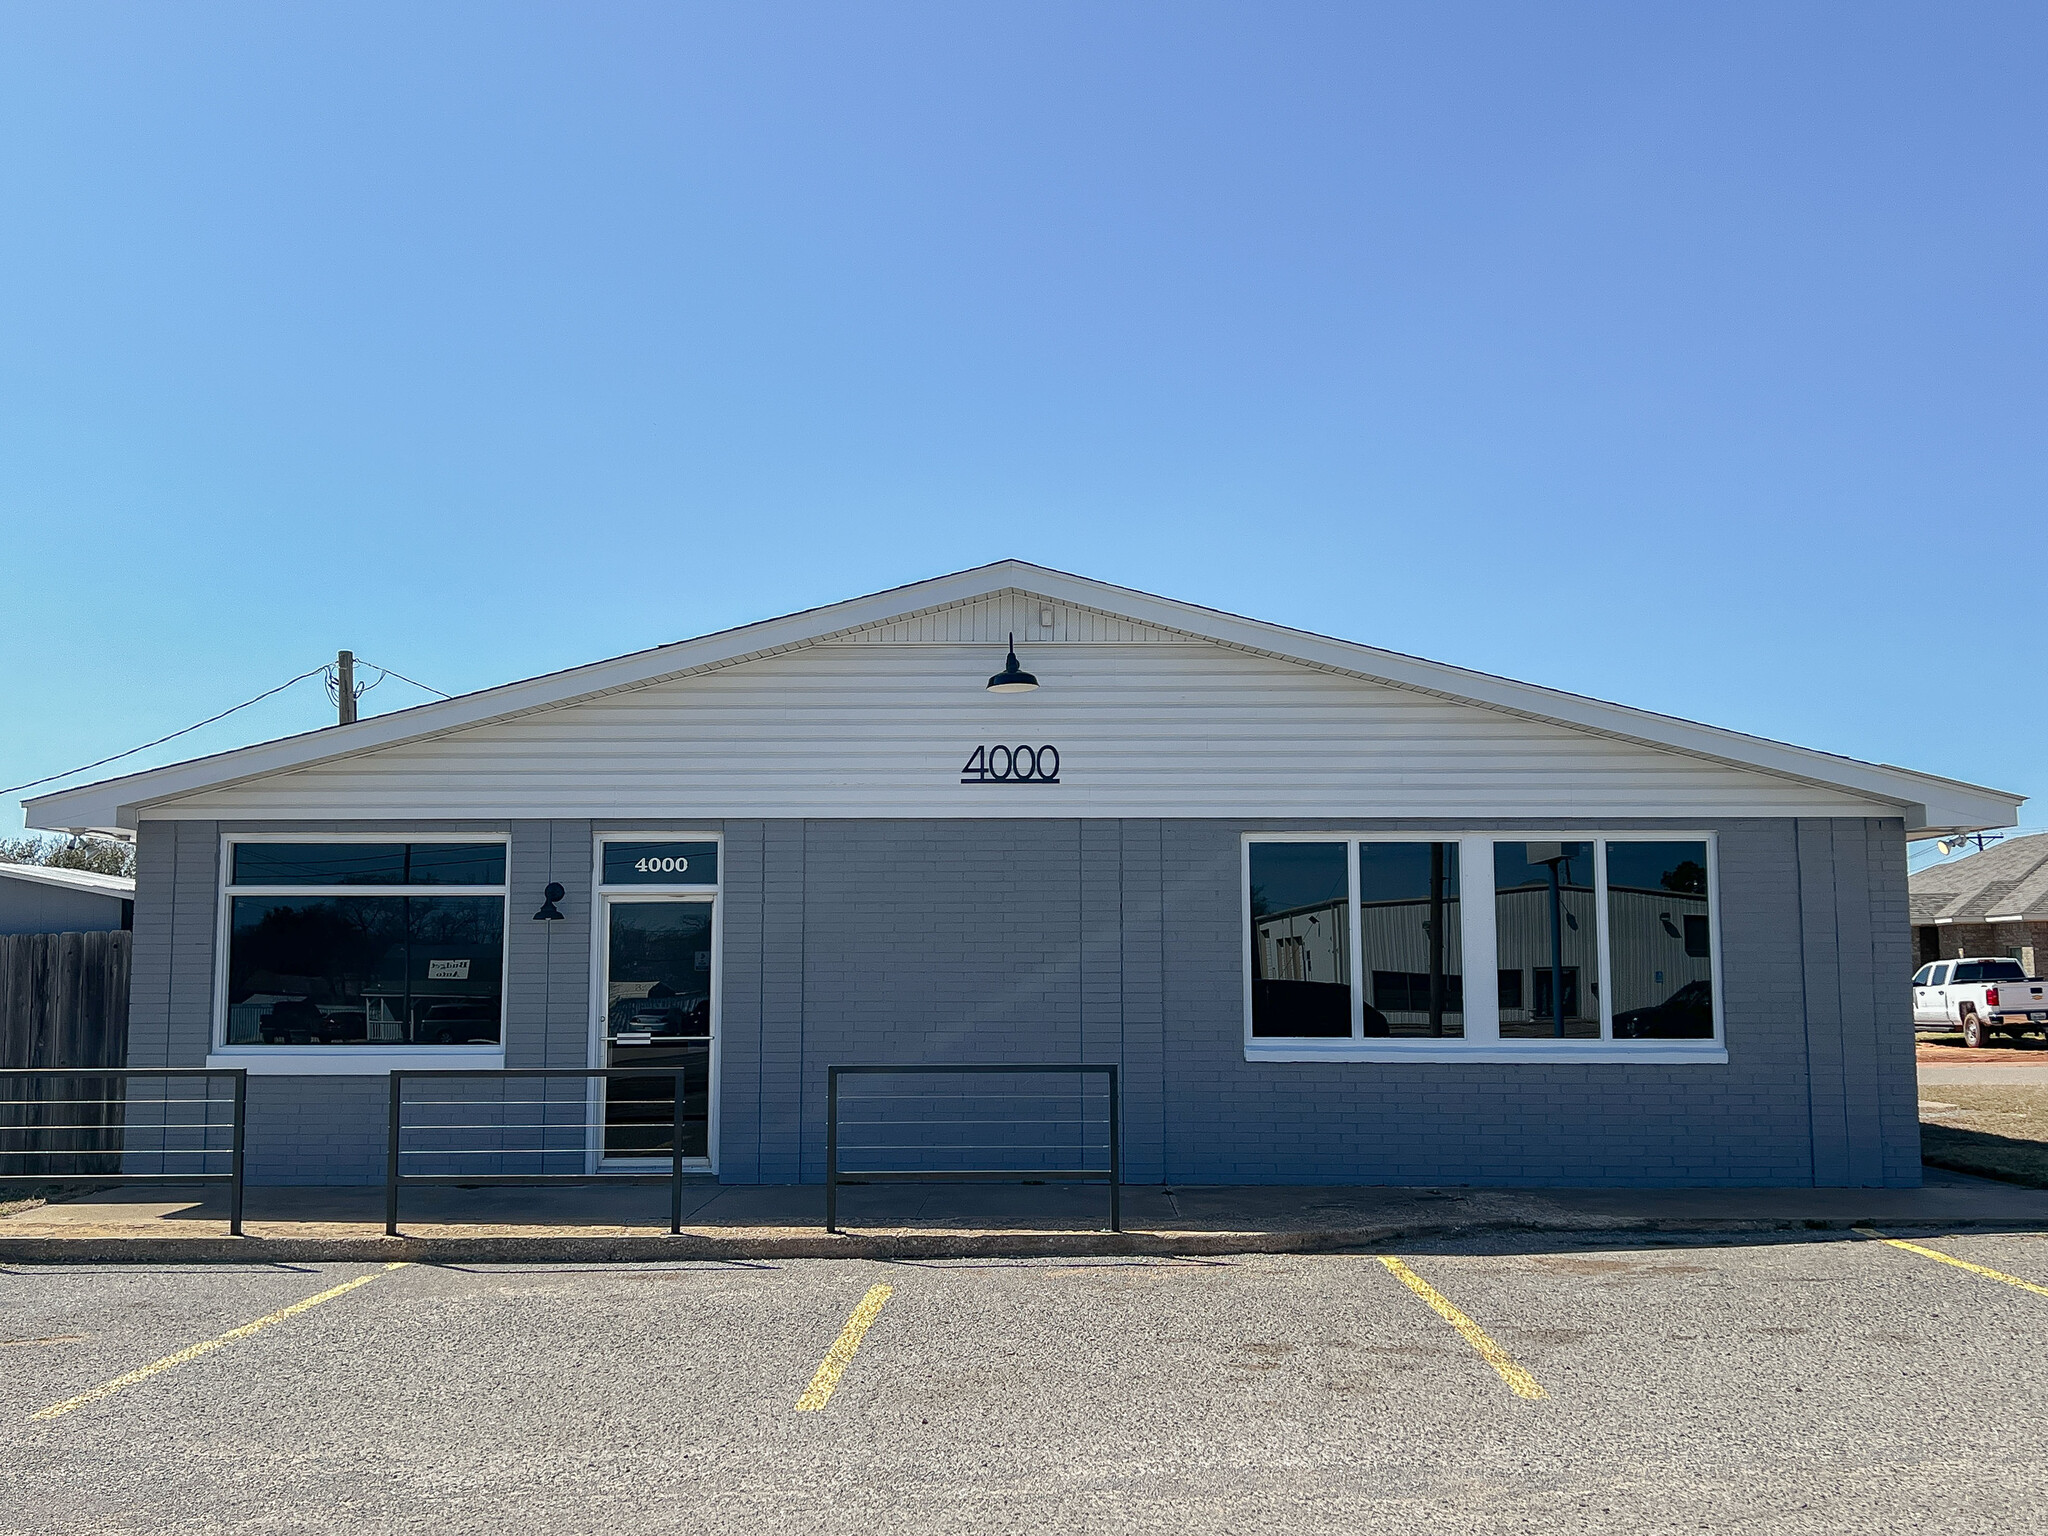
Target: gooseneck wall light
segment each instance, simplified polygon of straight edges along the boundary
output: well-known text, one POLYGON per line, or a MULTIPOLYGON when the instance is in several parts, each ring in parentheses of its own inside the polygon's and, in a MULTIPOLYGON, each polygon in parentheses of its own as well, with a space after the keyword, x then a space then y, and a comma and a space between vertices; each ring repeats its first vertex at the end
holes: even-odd
POLYGON ((1036 676, 1021 669, 1014 647, 1014 634, 1009 635, 1009 647, 1005 666, 1003 671, 989 678, 985 689, 992 693, 1019 693, 1036 690, 1039 685, 1036 676))

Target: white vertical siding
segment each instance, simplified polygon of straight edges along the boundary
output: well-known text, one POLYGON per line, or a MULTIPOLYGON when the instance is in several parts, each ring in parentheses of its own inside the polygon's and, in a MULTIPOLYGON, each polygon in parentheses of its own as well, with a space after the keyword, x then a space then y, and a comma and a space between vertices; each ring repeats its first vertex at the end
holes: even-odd
POLYGON ((1013 590, 966 603, 946 605, 830 637, 833 643, 960 643, 1004 644, 1013 634, 1021 648, 1034 643, 1154 643, 1184 641, 1191 637, 1092 608, 1069 604, 1013 590), (1041 622, 1049 612, 1052 623, 1041 622))

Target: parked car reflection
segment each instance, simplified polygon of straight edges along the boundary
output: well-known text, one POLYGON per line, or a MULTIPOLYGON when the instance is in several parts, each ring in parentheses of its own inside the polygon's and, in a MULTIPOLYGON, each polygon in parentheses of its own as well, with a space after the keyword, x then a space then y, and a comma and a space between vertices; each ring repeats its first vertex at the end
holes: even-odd
POLYGON ((1711 981, 1697 980, 1685 984, 1661 1003, 1616 1013, 1613 1020, 1614 1038, 1669 1038, 1710 1039, 1714 1031, 1711 981))

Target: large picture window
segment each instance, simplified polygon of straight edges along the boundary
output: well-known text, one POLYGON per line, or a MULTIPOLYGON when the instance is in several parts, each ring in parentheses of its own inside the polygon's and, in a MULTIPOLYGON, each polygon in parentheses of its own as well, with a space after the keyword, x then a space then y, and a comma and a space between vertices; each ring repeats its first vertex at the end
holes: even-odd
POLYGON ((1445 1060, 1483 1049, 1502 1059, 1544 1059, 1613 1047, 1613 1054, 1726 1060, 1719 1044, 1717 902, 1714 845, 1710 837, 1583 833, 1550 838, 1488 834, 1429 837, 1285 835, 1247 837, 1248 1052, 1294 1060, 1345 1054, 1398 1060, 1441 1050, 1445 1060))
POLYGON ((506 854, 502 843, 305 843, 237 842, 229 850, 226 902, 227 973, 223 1044, 227 1047, 498 1047, 502 1040, 506 854))
POLYGON ((1595 878, 1595 845, 1591 842, 1501 842, 1494 843, 1494 878, 1498 964, 1502 978, 1500 1024, 1501 1038, 1598 1039, 1600 1031, 1598 932, 1595 878))
POLYGON ((1708 884, 1708 854, 1705 842, 1613 842, 1607 845, 1606 885, 1613 985, 1612 1030, 1615 1039, 1709 1039, 1714 1035, 1713 942, 1708 884))
POLYGON ((1372 984, 1363 1010, 1363 1036, 1455 1038, 1463 1035, 1463 981, 1458 844, 1441 842, 1407 843, 1362 842, 1359 847, 1362 965, 1372 984))
POLYGON ((1255 843, 1250 850, 1250 897, 1253 927, 1252 1032, 1255 1036, 1341 1038, 1353 1035, 1349 873, 1349 848, 1344 842, 1255 843))

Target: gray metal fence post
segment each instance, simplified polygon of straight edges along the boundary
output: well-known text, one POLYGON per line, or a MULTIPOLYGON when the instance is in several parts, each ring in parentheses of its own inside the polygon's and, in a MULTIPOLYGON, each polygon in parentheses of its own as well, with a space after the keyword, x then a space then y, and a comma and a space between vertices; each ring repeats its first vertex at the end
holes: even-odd
POLYGON ((679 1070, 674 1074, 673 1089, 674 1094, 671 1171, 671 1235, 680 1234, 682 1215, 682 1187, 685 1074, 679 1070))
POLYGON ((828 1113, 826 1155, 826 1226, 828 1233, 837 1233, 838 1133, 838 1105, 840 1072, 838 1066, 828 1066, 828 1113))
POLYGON ((399 1167, 401 1136, 402 1072, 395 1068, 390 1071, 389 1084, 388 1133, 386 1182, 386 1235, 398 1237, 399 1167))
POLYGON ((230 1234, 239 1237, 243 1235, 245 1152, 246 1148, 247 1069, 234 1069, 232 1081, 233 1097, 230 1210, 230 1234))
POLYGON ((1112 1232, 1121 1233, 1121 1173, 1119 1068, 1111 1065, 1107 1070, 1109 1091, 1108 1118, 1110 1149, 1110 1226, 1112 1232))

